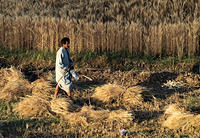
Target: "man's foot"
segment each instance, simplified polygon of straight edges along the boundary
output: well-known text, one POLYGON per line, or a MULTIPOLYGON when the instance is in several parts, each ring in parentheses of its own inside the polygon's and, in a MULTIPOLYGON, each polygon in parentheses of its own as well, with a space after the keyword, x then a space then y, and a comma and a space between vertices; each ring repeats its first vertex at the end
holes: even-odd
POLYGON ((67 94, 70 98, 71 97, 71 93, 69 92, 67 92, 67 94))
POLYGON ((54 99, 55 99, 58 93, 59 89, 59 85, 57 85, 54 92, 54 99))

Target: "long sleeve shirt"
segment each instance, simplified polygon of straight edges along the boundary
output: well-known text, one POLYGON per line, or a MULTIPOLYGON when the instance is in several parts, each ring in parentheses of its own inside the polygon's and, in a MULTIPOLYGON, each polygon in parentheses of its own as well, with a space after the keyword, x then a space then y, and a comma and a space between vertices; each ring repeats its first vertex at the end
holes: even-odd
POLYGON ((67 74, 66 75, 70 73, 67 73, 66 72, 71 65, 73 65, 73 62, 70 57, 68 50, 62 47, 57 51, 56 58, 56 70, 55 68, 56 72, 56 82, 58 82, 61 77, 66 73, 67 74))

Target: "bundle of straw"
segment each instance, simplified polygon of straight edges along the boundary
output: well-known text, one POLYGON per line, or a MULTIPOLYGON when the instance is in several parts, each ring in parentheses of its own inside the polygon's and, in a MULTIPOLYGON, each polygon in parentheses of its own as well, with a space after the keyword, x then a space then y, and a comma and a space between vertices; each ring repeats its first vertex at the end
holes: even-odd
POLYGON ((2 70, 0 70, 0 79, 1 77, 0 82, 0 89, 5 86, 5 85, 8 81, 6 78, 6 71, 8 70, 4 69, 2 70))
POLYGON ((66 122, 68 123, 72 126, 87 126, 88 125, 87 118, 83 116, 81 116, 79 112, 75 113, 69 113, 63 116, 64 117, 64 121, 68 121, 66 122))
POLYGON ((42 117, 49 116, 52 114, 49 111, 50 106, 50 102, 40 97, 33 95, 35 96, 28 96, 22 99, 22 101, 20 101, 14 109, 14 112, 17 113, 22 117, 32 117, 30 118, 38 117, 42 117))
POLYGON ((120 123, 125 123, 132 122, 134 118, 134 115, 131 113, 127 111, 120 109, 118 110, 112 111, 110 112, 107 120, 110 122, 114 122, 114 121, 119 123, 122 122, 120 123))
POLYGON ((24 77, 21 71, 18 70, 13 67, 9 68, 7 68, 0 70, 0 79, 1 77, 0 82, 0 88, 5 86, 6 83, 10 81, 16 81, 20 79, 24 79, 24 77))
POLYGON ((74 113, 70 113, 64 116, 64 119, 68 121, 70 125, 74 125, 77 126, 82 125, 86 126, 90 123, 93 123, 102 122, 108 118, 109 111, 107 110, 97 110, 99 111, 94 110, 92 106, 83 106, 81 110, 78 112, 74 113))
POLYGON ((81 111, 76 113, 68 114, 65 116, 63 117, 72 125, 88 125, 90 123, 101 123, 101 124, 106 122, 113 123, 115 122, 120 123, 125 123, 130 122, 134 119, 133 114, 129 113, 128 111, 122 110, 111 111, 107 110, 93 110, 95 109, 91 106, 86 106, 82 107, 81 111))
POLYGON ((148 90, 144 87, 139 86, 135 86, 133 87, 128 88, 124 94, 123 95, 123 102, 128 103, 131 105, 135 105, 140 104, 143 102, 142 94, 140 94, 144 92, 148 90))
POLYGON ((53 99, 51 102, 51 110, 56 113, 58 114, 65 115, 71 112, 76 112, 74 111, 78 110, 79 107, 74 105, 73 104, 73 103, 70 99, 66 98, 55 98, 57 99, 53 99))
POLYGON ((36 95, 41 97, 46 98, 50 97, 54 90, 53 89, 49 81, 47 81, 43 79, 39 79, 30 84, 33 86, 32 93, 32 95, 36 95))
POLYGON ((101 121, 102 123, 102 121, 107 119, 108 117, 108 115, 110 111, 108 110, 93 110, 95 109, 91 106, 86 106, 82 107, 82 108, 79 114, 79 115, 86 118, 88 123, 91 122, 101 121))
POLYGON ((1 79, 0 84, 0 100, 4 100, 9 101, 16 99, 17 99, 31 93, 31 90, 32 88, 30 84, 27 80, 25 80, 23 75, 21 71, 18 70, 13 67, 12 67, 8 69, 7 68, 0 71, 0 75, 1 79))
POLYGON ((200 126, 200 115, 196 115, 186 112, 182 109, 180 109, 178 105, 174 104, 170 105, 169 105, 165 112, 164 116, 167 116, 166 120, 163 122, 163 126, 168 128, 177 130, 178 129, 184 129, 186 130, 192 127, 199 126, 200 126))
POLYGON ((30 95, 31 93, 32 88, 29 82, 25 80, 21 79, 20 80, 14 81, 9 81, 5 86, 0 92, 1 93, 0 96, 0 100, 12 101, 13 100, 21 98, 19 97, 24 97, 26 95, 30 95))
POLYGON ((102 102, 108 102, 108 103, 112 101, 114 99, 118 99, 120 96, 125 90, 123 89, 119 86, 117 85, 107 84, 100 87, 98 87, 94 90, 96 91, 92 96, 92 98, 98 100, 102 102))

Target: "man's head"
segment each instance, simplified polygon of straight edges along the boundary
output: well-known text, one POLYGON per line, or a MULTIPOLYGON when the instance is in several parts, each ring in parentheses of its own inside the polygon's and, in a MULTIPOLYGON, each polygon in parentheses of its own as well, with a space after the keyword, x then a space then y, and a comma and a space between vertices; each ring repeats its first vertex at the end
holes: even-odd
POLYGON ((68 37, 64 37, 61 41, 61 43, 62 47, 68 49, 70 44, 70 39, 68 37))

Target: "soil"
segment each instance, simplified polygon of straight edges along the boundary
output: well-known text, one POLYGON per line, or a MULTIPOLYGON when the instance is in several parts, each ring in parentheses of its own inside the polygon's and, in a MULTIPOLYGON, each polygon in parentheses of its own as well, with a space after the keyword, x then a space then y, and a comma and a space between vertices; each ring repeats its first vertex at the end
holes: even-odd
MULTIPOLYGON (((141 136, 139 132, 143 130, 147 130, 152 131, 147 133, 153 136, 151 137, 157 136, 157 133, 161 131, 160 128, 160 122, 161 124, 160 116, 162 116, 164 112, 164 107, 169 104, 174 102, 177 103, 184 103, 188 96, 199 96, 199 92, 194 90, 200 90, 200 76, 198 71, 199 69, 199 64, 191 63, 180 63, 173 66, 164 67, 157 64, 153 65, 142 63, 138 63, 133 64, 131 69, 126 71, 120 68, 114 69, 115 64, 113 63, 109 65, 108 64, 103 67, 99 67, 100 65, 99 63, 97 68, 93 62, 92 66, 89 65, 85 68, 81 68, 75 67, 75 71, 80 78, 78 81, 73 80, 74 88, 72 95, 73 103, 80 106, 89 105, 93 105, 97 108, 113 110, 114 109, 125 109, 134 112, 135 118, 135 123, 138 127, 134 127, 134 135, 141 136), (148 93, 142 93, 143 103, 129 108, 128 106, 115 104, 115 102, 107 104, 98 104, 92 101, 91 97, 95 91, 95 88, 101 85, 108 84, 110 83, 119 85, 126 89, 138 85, 144 87, 148 89, 148 93), (153 125, 149 128, 150 121, 153 121, 153 125), (84 76, 91 78, 93 80, 90 80, 84 76), (146 120, 149 123, 145 124, 146 120)), ((30 64, 22 65, 20 69, 24 74, 25 76, 30 82, 32 82, 40 78, 43 78, 52 82, 52 86, 54 89, 56 85, 55 80, 55 69, 53 65, 48 67, 42 68, 43 67, 37 68, 30 64)), ((190 110, 191 112, 199 114, 199 101, 196 106, 192 107, 190 110)), ((62 97, 67 95, 62 91, 57 95, 62 97)))

